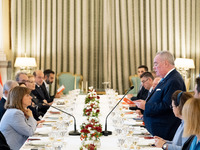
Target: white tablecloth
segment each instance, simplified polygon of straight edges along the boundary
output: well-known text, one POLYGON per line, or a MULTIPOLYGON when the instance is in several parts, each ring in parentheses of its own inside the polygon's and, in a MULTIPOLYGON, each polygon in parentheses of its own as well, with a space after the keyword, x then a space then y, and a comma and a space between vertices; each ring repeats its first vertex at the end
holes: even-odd
MULTIPOLYGON (((80 126, 83 122, 85 118, 83 115, 84 100, 86 95, 79 95, 76 101, 75 106, 74 115, 76 119, 77 127, 78 131, 80 131, 80 126)), ((121 149, 117 146, 117 136, 113 135, 108 135, 110 136, 104 136, 100 137, 101 145, 102 146, 99 148, 97 149, 102 150, 117 150, 121 149)), ((107 115, 110 111, 107 98, 105 95, 101 95, 103 96, 100 96, 100 113, 99 118, 104 130, 105 126, 105 119, 107 115)), ((81 148, 81 143, 80 136, 66 136, 64 140, 65 140, 67 144, 66 149, 71 150, 79 150, 80 146, 81 148)), ((110 131, 114 131, 114 127, 112 126, 111 115, 108 118, 108 128, 106 128, 110 131)), ((26 143, 25 143, 21 150, 28 150, 38 148, 33 146, 31 146, 26 143)), ((68 131, 70 131, 74 130, 74 125, 73 123, 69 126, 68 131)), ((46 115, 49 115, 49 111, 53 110, 55 109, 51 107, 48 111, 46 115)), ((151 148, 149 148, 145 148, 145 150, 155 150, 151 148)), ((33 138, 38 136, 34 135, 33 138)), ((156 148, 156 150, 160 150, 158 149, 156 148)), ((72 118, 71 118, 72 120, 74 119, 72 118)), ((37 129, 36 132, 37 134, 37 129)), ((117 104, 117 101, 116 102, 117 104)), ((39 145, 38 147, 39 148, 39 145)))

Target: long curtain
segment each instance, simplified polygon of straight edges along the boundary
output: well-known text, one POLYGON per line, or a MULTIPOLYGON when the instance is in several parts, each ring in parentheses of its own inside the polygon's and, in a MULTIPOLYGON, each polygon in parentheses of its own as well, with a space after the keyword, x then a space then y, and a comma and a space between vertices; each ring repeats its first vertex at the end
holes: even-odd
POLYGON ((2 16, 3 18, 2 13, 2 3, 3 5, 2 0, 0 0, 0 52, 4 51, 3 50, 3 42, 2 44, 3 40, 3 23, 2 25, 3 21, 3 20, 2 16))
MULTIPOLYGON (((57 73, 64 72, 69 72, 83 75, 84 81, 88 81, 89 85, 97 89, 103 89, 102 83, 107 81, 111 83, 111 88, 117 89, 120 94, 130 87, 128 77, 137 73, 137 66, 146 64, 151 72, 153 65, 153 59, 157 51, 164 50, 169 50, 175 57, 184 57, 194 59, 196 68, 192 71, 194 79, 199 73, 199 62, 200 54, 199 50, 200 36, 200 0, 106 0, 11 0, 11 18, 12 40, 13 62, 17 56, 24 56, 25 52, 29 56, 37 58, 38 69, 44 70, 49 68, 53 70, 57 73)), ((56 90, 54 85, 52 91, 56 90)))

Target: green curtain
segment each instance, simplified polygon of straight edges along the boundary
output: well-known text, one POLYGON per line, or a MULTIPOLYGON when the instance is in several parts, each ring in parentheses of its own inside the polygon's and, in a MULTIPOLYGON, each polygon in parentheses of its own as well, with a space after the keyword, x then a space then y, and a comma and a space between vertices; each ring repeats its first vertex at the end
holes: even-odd
MULTIPOLYGON (((199 73, 199 61, 200 53, 199 51, 200 35, 200 1, 198 0, 105 0, 11 0, 11 21, 12 41, 13 63, 17 56, 24 56, 25 52, 29 56, 35 57, 37 60, 38 68, 43 70, 49 68, 53 70, 57 73, 64 72, 70 72, 74 74, 79 74, 83 75, 84 83, 88 81, 89 86, 93 86, 97 89, 103 88, 102 82, 108 81, 111 83, 111 87, 119 91, 121 95, 125 90, 129 88, 129 83, 128 76, 136 74, 138 65, 147 65, 152 71, 153 63, 153 59, 157 51, 164 50, 169 50, 176 57, 184 57, 194 59, 196 68, 192 71, 193 75, 193 80, 199 73)), ((56 89, 53 87, 52 92, 56 89)))

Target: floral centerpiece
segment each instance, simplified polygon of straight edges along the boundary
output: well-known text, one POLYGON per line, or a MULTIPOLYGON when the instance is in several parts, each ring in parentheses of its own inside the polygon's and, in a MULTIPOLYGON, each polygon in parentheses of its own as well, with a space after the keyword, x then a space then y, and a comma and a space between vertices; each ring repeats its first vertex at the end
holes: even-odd
POLYGON ((86 104, 90 102, 94 102, 95 101, 99 103, 99 101, 100 97, 96 94, 97 93, 93 91, 93 92, 88 93, 88 94, 85 99, 85 104, 86 104))
POLYGON ((83 110, 83 115, 88 117, 87 118, 86 121, 82 123, 81 127, 80 125, 81 131, 81 133, 80 138, 82 142, 82 147, 81 145, 80 150, 96 150, 100 145, 100 137, 102 134, 102 126, 99 122, 99 121, 98 117, 100 112, 99 105, 99 100, 100 98, 92 87, 89 88, 89 92, 87 95, 85 99, 85 106, 83 110))
POLYGON ((86 144, 82 146, 81 145, 80 150, 97 150, 96 146, 93 144, 86 144))
POLYGON ((83 110, 83 115, 85 116, 98 117, 99 113, 100 113, 99 104, 98 102, 94 101, 95 102, 91 102, 87 104, 86 104, 85 108, 83 110))
POLYGON ((92 117, 90 118, 88 118, 86 122, 81 125, 81 135, 80 139, 83 141, 88 141, 86 140, 92 141, 90 140, 95 141, 99 140, 99 137, 103 134, 101 133, 102 131, 102 126, 99 122, 98 118, 92 117))

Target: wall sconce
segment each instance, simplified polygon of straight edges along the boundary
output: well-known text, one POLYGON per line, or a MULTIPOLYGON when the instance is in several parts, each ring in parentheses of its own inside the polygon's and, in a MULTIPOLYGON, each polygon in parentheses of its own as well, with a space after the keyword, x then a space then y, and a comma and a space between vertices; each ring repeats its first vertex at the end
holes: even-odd
POLYGON ((35 58, 31 57, 17 57, 15 62, 14 67, 19 67, 20 69, 20 71, 25 71, 23 72, 31 73, 32 68, 37 67, 36 61, 35 58))
POLYGON ((187 79, 187 71, 190 69, 194 69, 195 68, 193 59, 181 58, 176 58, 175 62, 175 66, 179 71, 185 80, 187 79))

